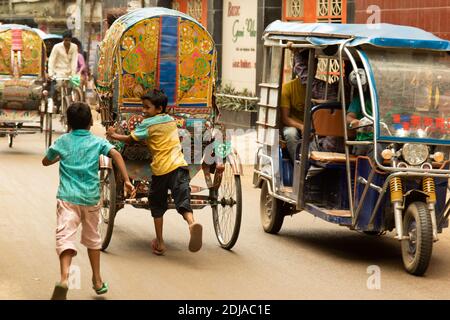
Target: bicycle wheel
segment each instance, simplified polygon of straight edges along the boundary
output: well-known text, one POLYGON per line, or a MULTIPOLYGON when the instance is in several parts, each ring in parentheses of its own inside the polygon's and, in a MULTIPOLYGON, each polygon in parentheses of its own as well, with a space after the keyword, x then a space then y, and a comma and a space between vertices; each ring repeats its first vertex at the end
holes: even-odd
POLYGON ((234 174, 230 163, 226 163, 219 189, 213 189, 210 191, 210 195, 214 202, 212 206, 213 222, 216 236, 222 248, 229 250, 234 246, 238 238, 241 224, 242 212, 242 193, 240 176, 234 174))
POLYGON ((101 236, 102 242, 102 250, 105 250, 108 246, 110 242, 112 235, 114 226, 114 222, 116 213, 116 182, 114 174, 114 169, 99 169, 100 185, 100 215, 101 221, 99 227, 99 231, 101 236))

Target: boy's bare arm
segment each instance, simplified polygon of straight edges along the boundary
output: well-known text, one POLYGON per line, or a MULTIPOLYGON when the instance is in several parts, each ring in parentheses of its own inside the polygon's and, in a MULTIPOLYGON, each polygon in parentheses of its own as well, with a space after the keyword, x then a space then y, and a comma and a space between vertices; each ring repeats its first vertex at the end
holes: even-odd
POLYGON ((109 155, 113 160, 120 172, 123 178, 125 184, 125 188, 126 194, 131 194, 133 198, 134 191, 134 187, 130 181, 124 161, 120 153, 115 149, 111 149, 109 153, 109 155))
POLYGON ((121 141, 126 143, 130 143, 134 141, 131 135, 123 135, 116 133, 114 128, 112 127, 110 127, 107 131, 106 135, 111 139, 118 141, 121 141))
POLYGON ((46 157, 43 158, 42 161, 43 166, 49 166, 56 163, 60 160, 59 156, 54 159, 55 160, 50 160, 46 157))

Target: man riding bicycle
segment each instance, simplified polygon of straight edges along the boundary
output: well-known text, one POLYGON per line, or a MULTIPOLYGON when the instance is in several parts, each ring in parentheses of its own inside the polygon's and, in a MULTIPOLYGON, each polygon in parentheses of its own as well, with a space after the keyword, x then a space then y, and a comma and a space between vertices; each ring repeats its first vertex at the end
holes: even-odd
POLYGON ((63 33, 63 42, 56 44, 53 48, 50 55, 48 63, 48 75, 51 80, 50 94, 50 98, 54 99, 57 83, 56 79, 67 78, 77 75, 78 52, 78 48, 76 44, 72 43, 72 33, 69 29, 63 33))

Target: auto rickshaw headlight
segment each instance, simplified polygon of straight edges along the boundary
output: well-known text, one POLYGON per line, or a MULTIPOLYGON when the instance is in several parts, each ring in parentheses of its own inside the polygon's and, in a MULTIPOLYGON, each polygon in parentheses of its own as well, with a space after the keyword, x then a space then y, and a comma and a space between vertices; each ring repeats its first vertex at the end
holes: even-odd
POLYGON ((404 159, 409 165, 416 166, 420 165, 427 160, 429 155, 429 151, 427 146, 423 144, 417 144, 407 143, 403 146, 402 151, 402 155, 404 159))
POLYGON ((435 162, 439 163, 443 162, 445 157, 443 152, 435 152, 432 157, 433 158, 435 162))
POLYGON ((394 152, 390 149, 386 149, 382 151, 381 155, 384 160, 391 160, 393 158, 394 154, 394 152))

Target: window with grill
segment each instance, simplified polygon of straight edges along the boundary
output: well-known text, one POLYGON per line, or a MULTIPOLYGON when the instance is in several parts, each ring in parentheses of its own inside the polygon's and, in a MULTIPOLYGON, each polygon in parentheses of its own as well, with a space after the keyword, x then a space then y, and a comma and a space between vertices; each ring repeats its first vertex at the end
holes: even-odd
POLYGON ((173 1, 172 5, 172 9, 175 10, 180 11, 180 3, 177 1, 173 1))
POLYGON ((287 0, 286 4, 285 5, 285 11, 286 19, 289 20, 303 20, 304 18, 304 0, 287 0))
POLYGON ((317 22, 321 22, 340 23, 345 22, 343 18, 343 4, 344 0, 317 0, 317 22))
POLYGON ((346 4, 347 0, 283 0, 283 15, 285 21, 301 21, 307 23, 323 22, 338 23, 346 23, 346 4))
POLYGON ((202 22, 203 11, 202 4, 202 0, 188 0, 187 7, 187 14, 188 14, 197 20, 197 21, 202 22))

